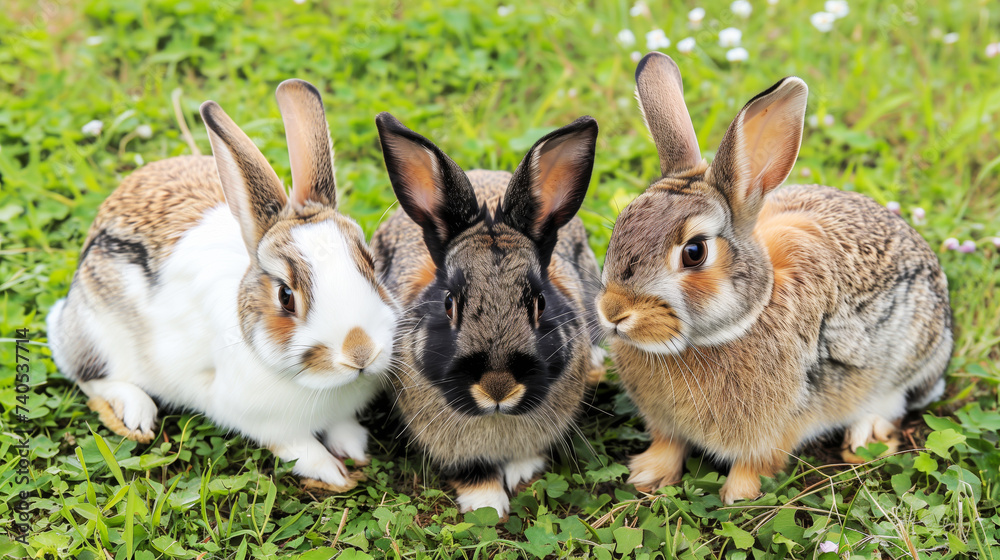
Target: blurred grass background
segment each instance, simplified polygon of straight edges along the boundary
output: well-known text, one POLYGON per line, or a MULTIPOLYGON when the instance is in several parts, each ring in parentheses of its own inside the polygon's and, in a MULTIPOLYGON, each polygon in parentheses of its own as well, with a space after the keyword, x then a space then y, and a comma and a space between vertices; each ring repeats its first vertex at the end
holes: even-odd
POLYGON ((820 557, 824 540, 860 557, 1000 557, 997 389, 1000 353, 1000 55, 1000 4, 983 0, 851 1, 848 14, 824 34, 809 22, 824 2, 754 1, 748 17, 737 16, 727 0, 634 3, 605 0, 519 3, 182 0, 5 0, 0 19, 0 299, 2 442, 0 525, 9 530, 17 491, 29 491, 31 538, 27 549, 0 535, 0 553, 13 556, 140 558, 258 558, 305 554, 307 558, 383 556, 489 557, 820 557), (537 137, 586 113, 601 125, 597 164, 582 215, 601 259, 615 214, 659 174, 656 154, 632 97, 635 60, 656 28, 673 42, 662 49, 679 63, 700 144, 709 158, 741 105, 785 75, 800 75, 810 86, 807 130, 791 182, 817 182, 864 193, 883 203, 893 202, 939 252, 950 282, 958 336, 947 396, 928 423, 916 415, 905 424, 916 450, 854 470, 810 468, 834 457, 835 441, 810 447, 754 506, 717 508, 718 471, 696 458, 682 485, 649 498, 624 485, 622 461, 646 445, 630 403, 610 386, 598 391, 577 435, 555 454, 553 472, 513 499, 515 512, 507 523, 476 514, 460 516, 440 483, 396 435, 389 399, 378 403, 367 419, 378 440, 368 482, 347 496, 309 495, 273 457, 189 414, 167 416, 156 444, 142 447, 107 434, 72 385, 56 372, 43 346, 34 344, 28 422, 15 419, 14 331, 28 327, 35 342, 44 343, 44 314, 67 291, 86 232, 100 202, 141 163, 189 153, 172 112, 171 91, 182 89, 182 108, 203 153, 211 153, 196 107, 207 98, 219 102, 288 181, 288 155, 273 89, 285 78, 305 78, 323 91, 334 145, 342 207, 371 233, 394 199, 383 169, 373 118, 385 109, 434 141, 461 166, 512 170, 537 137), (19 458, 11 434, 20 427, 33 432, 29 484, 14 483, 19 458), (718 32, 739 28, 748 59, 730 63, 718 32), (945 248, 947 238, 974 242, 971 254, 945 248), (697 29, 688 19, 695 6, 707 12, 697 29), (676 43, 690 36, 694 49, 681 54, 676 43))

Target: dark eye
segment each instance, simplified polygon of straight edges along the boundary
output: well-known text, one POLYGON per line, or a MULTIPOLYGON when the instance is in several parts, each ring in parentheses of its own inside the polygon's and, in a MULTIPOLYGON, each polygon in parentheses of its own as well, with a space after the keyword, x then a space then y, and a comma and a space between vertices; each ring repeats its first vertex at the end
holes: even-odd
POLYGON ((546 303, 545 298, 543 294, 539 294, 535 299, 534 303, 535 305, 535 320, 538 321, 544 311, 546 303))
POLYGON ((705 240, 689 243, 682 248, 682 263, 685 268, 690 268, 699 266, 705 261, 707 254, 707 244, 705 240))
POLYGON ((293 291, 285 284, 281 284, 278 290, 278 298, 281 305, 284 310, 290 313, 295 313, 295 304, 293 291))
POLYGON ((455 303, 454 298, 451 293, 447 293, 444 300, 445 312, 449 319, 454 319, 455 303))

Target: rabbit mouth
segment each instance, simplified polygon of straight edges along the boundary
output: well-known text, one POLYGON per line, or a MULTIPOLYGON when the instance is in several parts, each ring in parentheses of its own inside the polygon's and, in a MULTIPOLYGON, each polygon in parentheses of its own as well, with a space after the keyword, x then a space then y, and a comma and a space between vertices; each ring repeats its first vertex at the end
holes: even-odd
POLYGON ((677 310, 659 297, 639 295, 610 284, 597 300, 596 310, 600 324, 608 335, 645 350, 660 353, 674 353, 683 338, 681 331, 681 321, 677 310))
POLYGON ((524 398, 527 391, 525 384, 516 382, 510 373, 495 373, 491 372, 486 374, 480 382, 471 386, 470 391, 472 398, 482 415, 499 414, 512 414, 524 398))

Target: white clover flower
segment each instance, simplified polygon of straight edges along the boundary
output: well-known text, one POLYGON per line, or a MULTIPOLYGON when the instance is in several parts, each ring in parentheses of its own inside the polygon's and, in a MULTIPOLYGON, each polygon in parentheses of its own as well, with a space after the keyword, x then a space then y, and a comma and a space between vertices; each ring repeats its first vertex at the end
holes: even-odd
POLYGON ((899 202, 894 201, 890 201, 885 204, 887 209, 894 214, 899 215, 901 214, 901 207, 899 202))
POLYGON ((914 223, 919 224, 924 224, 926 217, 926 213, 924 209, 920 207, 915 207, 912 212, 912 215, 914 223))
POLYGON ((985 53, 988 58, 993 58, 1000 54, 1000 42, 995 43, 991 43, 987 45, 985 49, 985 53))
POLYGON ((597 21, 592 25, 591 32, 594 36, 600 34, 603 29, 603 27, 600 21, 597 21))
POLYGON ((136 153, 133 158, 134 161, 137 166, 141 166, 145 164, 144 159, 140 154, 136 153))
POLYGON ((818 119, 818 115, 814 114, 808 116, 807 119, 807 123, 810 128, 814 128, 818 127, 819 122, 818 119))
POLYGON ((500 17, 505 17, 511 14, 514 10, 514 6, 503 5, 497 6, 497 12, 500 17))
POLYGON ((305 3, 308 0, 293 0, 294 2, 295 3, 300 5, 305 3))
POLYGON ((830 12, 817 12, 810 17, 810 21, 817 30, 824 33, 829 32, 833 27, 834 22, 836 18, 830 12))
POLYGON ((748 59, 748 52, 745 48, 741 47, 738 47, 728 50, 726 54, 726 59, 731 62, 740 62, 744 61, 748 59))
POLYGON ((693 50, 696 45, 695 39, 691 37, 687 37, 679 41, 676 46, 678 51, 682 53, 689 53, 693 50))
POLYGON ((135 130, 135 135, 141 138, 146 139, 151 138, 152 134, 152 130, 151 126, 147 124, 139 125, 135 130))
POLYGON ((811 176, 812 172, 810 168, 806 167, 801 169, 800 173, 802 177, 807 178, 811 176))
POLYGON ((641 60, 642 56, 642 53, 638 51, 633 51, 630 55, 632 62, 637 63, 641 60))
POLYGON ((824 11, 831 14, 836 19, 844 18, 849 12, 849 6, 847 0, 827 0, 824 5, 824 11))
POLYGON ((105 41, 103 36, 89 36, 85 41, 86 46, 96 46, 101 44, 105 41))
POLYGON ((706 14, 705 10, 701 7, 697 7, 689 11, 688 16, 689 24, 695 28, 699 28, 706 14))
POLYGON ((835 542, 827 540, 819 544, 819 551, 822 553, 829 553, 838 551, 838 546, 835 542))
POLYGON ((767 2, 768 4, 773 6, 778 4, 779 0, 767 0, 767 2))
POLYGON ((955 238, 951 238, 947 238, 943 244, 946 250, 955 250, 959 249, 960 245, 959 241, 955 238))
POLYGON ((646 34, 646 44, 648 50, 657 50, 663 48, 668 48, 671 44, 670 39, 666 37, 665 32, 661 29, 654 29, 646 34))
POLYGON ((965 240, 958 248, 959 251, 967 254, 975 252, 976 248, 975 242, 970 240, 965 240))
POLYGON ((749 17, 752 12, 752 6, 748 0, 735 0, 730 7, 731 11, 736 15, 744 19, 749 17))
POLYGON ((634 45, 636 41, 636 37, 632 31, 628 29, 622 29, 617 35, 617 41, 624 47, 630 47, 634 45))
POLYGON ((103 129, 103 121, 95 119, 87 123, 81 128, 81 132, 86 135, 93 136, 95 137, 100 135, 103 129))
POLYGON ((719 45, 725 48, 731 48, 739 46, 741 41, 742 33, 739 29, 730 27, 723 29, 719 32, 719 45))
POLYGON ((642 15, 649 15, 649 9, 645 2, 638 1, 630 8, 629 12, 631 17, 638 17, 642 15))
POLYGON ((992 240, 993 246, 999 249, 1000 249, 1000 237, 993 237, 992 240))
POLYGON ((946 34, 942 38, 942 42, 947 45, 954 44, 958 42, 960 37, 958 32, 951 32, 946 34))
POLYGON ((578 90, 575 88, 570 88, 567 92, 567 96, 570 98, 576 98, 578 95, 578 90))
POLYGON ((824 119, 823 122, 824 126, 828 127, 833 125, 835 121, 833 115, 828 113, 828 114, 824 115, 824 119))

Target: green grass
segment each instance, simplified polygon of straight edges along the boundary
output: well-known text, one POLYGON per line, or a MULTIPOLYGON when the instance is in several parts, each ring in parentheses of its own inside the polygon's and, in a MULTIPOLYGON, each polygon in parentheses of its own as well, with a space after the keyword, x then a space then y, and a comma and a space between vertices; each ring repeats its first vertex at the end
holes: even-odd
POLYGON ((836 558, 819 550, 820 542, 834 541, 843 557, 1000 558, 1000 460, 997 386, 1000 376, 1000 255, 990 239, 1000 235, 1000 58, 986 58, 985 45, 1000 40, 1000 5, 988 0, 854 1, 830 34, 817 33, 808 20, 823 2, 756 2, 749 20, 736 19, 725 0, 701 1, 708 13, 702 30, 687 29, 687 7, 650 1, 651 16, 629 16, 630 2, 556 0, 518 6, 505 18, 492 6, 448 0, 393 4, 230 0, 6 0, 0 14, 0 338, 0 402, 3 406, 0 477, 0 525, 7 532, 24 491, 30 534, 26 548, 0 535, 0 555, 39 558, 300 558, 437 557, 836 558), (950 283, 958 337, 946 399, 903 424, 911 450, 855 468, 835 466, 838 441, 809 445, 776 480, 765 479, 764 498, 725 509, 717 499, 721 473, 694 457, 682 484, 647 497, 626 484, 625 459, 647 445, 633 406, 612 384, 601 387, 580 423, 580 433, 555 452, 551 471, 513 499, 513 515, 502 524, 488 511, 459 515, 450 492, 398 434, 388 398, 378 402, 364 419, 375 435, 368 481, 342 497, 310 493, 273 456, 189 413, 165 416, 156 442, 143 446, 108 433, 84 404, 85 399, 52 365, 45 347, 44 315, 68 287, 87 228, 100 202, 140 163, 188 153, 171 110, 171 91, 183 89, 183 108, 203 152, 210 150, 196 107, 214 98, 257 143, 282 177, 289 178, 288 157, 273 89, 282 80, 296 76, 315 83, 325 95, 344 209, 371 232, 394 199, 379 154, 373 116, 386 109, 436 142, 462 166, 513 169, 533 140, 584 113, 599 119, 601 132, 593 183, 582 214, 601 258, 615 214, 657 174, 657 160, 632 97, 633 49, 645 50, 644 33, 660 26, 675 43, 690 34, 699 46, 688 55, 665 49, 681 66, 694 125, 709 158, 742 103, 784 75, 797 74, 810 85, 809 115, 834 117, 832 126, 808 127, 792 181, 818 182, 900 203, 907 218, 917 206, 926 210, 926 222, 915 226, 939 252, 950 283), (31 330, 30 392, 18 403, 12 338, 21 327, 31 330), (750 60, 730 64, 716 39, 719 28, 740 27, 750 60), (15 429, 30 431, 27 482, 19 481, 15 429), (977 242, 972 255, 942 248, 948 237, 977 242), (639 44, 625 49, 614 38, 624 27, 634 30, 639 44), (86 136, 80 128, 94 118, 105 123, 99 137, 86 136), (944 45, 941 34, 957 31, 959 42, 944 45), (149 139, 133 134, 139 125, 152 126, 149 139), (29 411, 25 422, 12 414, 19 403, 29 411))

